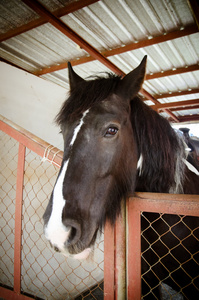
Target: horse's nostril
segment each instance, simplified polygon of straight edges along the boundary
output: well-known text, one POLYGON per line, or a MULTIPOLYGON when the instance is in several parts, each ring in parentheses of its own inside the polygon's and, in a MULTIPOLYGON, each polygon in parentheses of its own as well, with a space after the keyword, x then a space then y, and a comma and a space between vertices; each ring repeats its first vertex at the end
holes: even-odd
POLYGON ((49 240, 49 243, 51 247, 52 248, 57 252, 61 252, 57 246, 54 246, 49 240))
POLYGON ((57 252, 59 252, 61 251, 57 248, 59 247, 54 246, 54 250, 57 252))
POLYGON ((79 223, 77 221, 69 219, 65 219, 64 221, 64 225, 68 228, 70 228, 70 233, 68 239, 66 243, 68 244, 66 245, 73 245, 80 239, 81 235, 81 227, 79 223))

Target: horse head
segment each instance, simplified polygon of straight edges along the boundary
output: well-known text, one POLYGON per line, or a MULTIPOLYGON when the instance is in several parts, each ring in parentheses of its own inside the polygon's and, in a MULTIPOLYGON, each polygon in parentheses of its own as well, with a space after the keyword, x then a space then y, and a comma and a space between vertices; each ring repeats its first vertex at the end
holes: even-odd
POLYGON ((76 74, 69 63, 70 96, 63 105, 57 117, 57 121, 61 128, 64 141, 64 150, 63 161, 48 205, 44 215, 44 229, 45 235, 55 250, 59 251, 66 255, 79 259, 87 257, 95 241, 98 230, 102 228, 108 219, 113 225, 120 210, 121 199, 129 193, 134 193, 138 158, 137 147, 131 122, 131 101, 137 94, 141 88, 145 76, 146 56, 139 66, 122 79, 117 76, 99 77, 86 81, 76 74))

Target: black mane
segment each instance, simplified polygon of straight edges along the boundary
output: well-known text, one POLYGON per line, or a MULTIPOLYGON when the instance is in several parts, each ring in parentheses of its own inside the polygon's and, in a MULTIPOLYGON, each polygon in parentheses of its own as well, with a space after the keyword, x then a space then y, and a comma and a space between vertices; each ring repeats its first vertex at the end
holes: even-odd
POLYGON ((95 103, 99 102, 103 100, 113 93, 118 83, 121 79, 121 77, 108 72, 106 77, 97 76, 90 80, 85 80, 79 83, 74 90, 70 92, 70 96, 64 103, 61 109, 56 118, 56 121, 59 126, 68 120, 73 120, 80 117, 82 113, 92 106, 95 103))
POLYGON ((186 157, 185 146, 183 142, 167 120, 144 103, 137 97, 131 101, 131 120, 137 143, 139 153, 143 155, 143 164, 141 174, 138 178, 137 186, 137 190, 141 191, 160 192, 174 192, 179 193, 183 192, 182 187, 184 176, 184 169, 185 165, 183 161, 186 157))

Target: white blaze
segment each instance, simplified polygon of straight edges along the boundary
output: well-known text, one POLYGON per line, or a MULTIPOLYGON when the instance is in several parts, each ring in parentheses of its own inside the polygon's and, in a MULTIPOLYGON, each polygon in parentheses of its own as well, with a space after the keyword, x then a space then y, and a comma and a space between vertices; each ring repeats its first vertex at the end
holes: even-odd
POLYGON ((84 121, 83 121, 86 115, 89 111, 90 110, 86 110, 83 114, 83 115, 77 127, 75 128, 72 139, 70 143, 70 145, 71 147, 74 143, 81 128, 84 123, 84 121))
POLYGON ((48 240, 53 244, 51 245, 57 246, 60 250, 64 248, 64 244, 66 241, 68 237, 69 233, 66 229, 62 222, 62 212, 65 204, 65 200, 63 197, 63 183, 66 171, 68 164, 68 160, 67 160, 64 165, 61 172, 54 189, 53 195, 52 206, 52 210, 50 218, 48 223, 45 229, 45 235, 48 240))
MULTIPOLYGON (((65 251, 64 246, 64 245, 68 238, 70 231, 70 227, 67 231, 67 228, 63 225, 62 220, 62 212, 65 205, 65 200, 63 194, 63 186, 65 175, 66 174, 69 161, 70 157, 64 164, 53 191, 52 208, 51 215, 45 229, 45 234, 46 238, 50 241, 53 246, 57 246, 61 251, 65 251)), ((74 130, 73 135, 73 136, 70 143, 70 147, 72 147, 82 126, 84 123, 84 119, 89 110, 88 110, 83 113, 83 114, 82 118, 81 118, 79 123, 74 130)), ((86 256, 90 250, 90 247, 88 251, 86 248, 83 252, 73 256, 76 257, 74 258, 80 259, 82 253, 82 257, 86 256)))

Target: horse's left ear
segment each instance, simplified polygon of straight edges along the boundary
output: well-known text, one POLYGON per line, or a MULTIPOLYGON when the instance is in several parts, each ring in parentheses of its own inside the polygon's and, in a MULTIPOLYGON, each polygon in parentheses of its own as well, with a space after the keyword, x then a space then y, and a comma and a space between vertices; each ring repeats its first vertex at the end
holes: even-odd
POLYGON ((79 83, 84 81, 84 79, 79 76, 79 75, 75 73, 70 62, 68 62, 68 66, 69 80, 70 88, 71 92, 75 87, 76 89, 76 85, 79 83))
POLYGON ((121 97, 127 98, 130 100, 131 100, 137 95, 141 88, 144 80, 145 76, 146 67, 147 55, 145 55, 141 62, 139 66, 125 76, 119 83, 117 91, 117 94, 123 96, 121 97))

